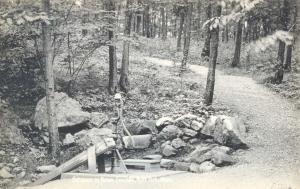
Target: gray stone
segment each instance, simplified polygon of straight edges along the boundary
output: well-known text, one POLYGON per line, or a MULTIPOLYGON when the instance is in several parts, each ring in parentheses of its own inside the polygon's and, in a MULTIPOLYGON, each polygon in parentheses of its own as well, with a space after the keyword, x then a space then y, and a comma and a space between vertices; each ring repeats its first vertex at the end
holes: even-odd
POLYGON ((156 121, 154 120, 145 120, 142 124, 140 128, 139 129, 139 134, 157 134, 158 132, 156 126, 156 121))
POLYGON ((197 163, 191 163, 190 167, 189 168, 190 171, 193 172, 198 173, 199 169, 199 166, 201 166, 197 163))
POLYGON ((167 141, 161 144, 161 149, 165 147, 167 145, 171 145, 171 141, 167 141))
POLYGON ((182 128, 184 129, 182 130, 185 136, 186 135, 191 137, 195 137, 198 133, 195 131, 191 129, 186 128, 182 128))
POLYGON ((192 129, 196 131, 200 131, 203 127, 204 126, 202 122, 199 122, 194 120, 193 122, 192 120, 191 127, 192 129))
POLYGON ((210 152, 212 157, 211 159, 214 164, 218 166, 222 166, 231 165, 235 163, 235 160, 229 155, 223 152, 219 151, 219 152, 211 150, 213 151, 210 152))
POLYGON ((171 144, 172 144, 173 147, 177 149, 181 148, 186 146, 186 144, 182 139, 178 138, 174 139, 173 139, 171 144))
POLYGON ((26 173, 25 171, 21 171, 21 172, 17 174, 17 178, 20 179, 25 177, 26 173))
POLYGON ((210 147, 204 147, 194 150, 190 155, 190 161, 195 163, 199 163, 200 164, 205 161, 209 161, 211 160, 215 165, 220 166, 230 165, 235 163, 235 161, 231 156, 227 154, 223 151, 215 149, 213 149, 210 147))
POLYGON ((211 158, 211 156, 207 154, 206 153, 210 151, 213 148, 209 147, 200 147, 196 148, 189 156, 190 156, 190 161, 196 163, 201 163, 207 160, 210 160, 211 158))
POLYGON ((13 176, 9 171, 6 170, 8 169, 2 168, 0 171, 0 178, 3 179, 7 179, 14 178, 14 174, 13 176))
POLYGON ((162 152, 163 156, 164 156, 168 157, 173 156, 177 154, 177 150, 170 145, 166 145, 162 148, 162 152))
POLYGON ((9 172, 11 171, 11 167, 14 167, 14 164, 10 163, 8 164, 6 164, 8 165, 2 168, 9 172))
MULTIPOLYGON (((81 110, 81 106, 78 101, 75 100, 69 97, 68 96, 67 94, 63 93, 55 93, 55 106, 57 122, 57 126, 60 127, 69 127, 88 122, 90 118, 90 114, 81 110)), ((44 97, 38 102, 35 110, 34 121, 35 127, 40 128, 38 129, 46 128, 48 127, 47 116, 46 101, 46 97, 44 97)))
POLYGON ((169 125, 162 129, 162 131, 158 134, 157 139, 160 140, 171 140, 175 138, 180 137, 182 134, 182 132, 177 126, 173 125, 169 125))
POLYGON ((36 168, 36 172, 41 173, 47 173, 55 169, 57 167, 54 165, 42 165, 44 166, 39 166, 36 168))
POLYGON ((161 158, 160 167, 170 169, 174 167, 175 161, 174 160, 166 159, 162 159, 161 158))
POLYGON ((6 154, 5 151, 1 150, 0 153, 1 157, 2 156, 6 154))
POLYGON ((159 129, 161 129, 166 126, 169 125, 173 124, 174 122, 173 118, 169 117, 163 117, 159 119, 156 121, 156 127, 159 129))
POLYGON ((191 164, 190 163, 182 162, 176 162, 174 165, 174 169, 177 171, 189 171, 190 166, 191 164))
POLYGON ((191 140, 191 136, 183 136, 182 139, 187 142, 187 141, 191 140))
POLYGON ((18 174, 24 170, 20 167, 16 167, 14 168, 13 169, 13 173, 18 174))
POLYGON ((44 142, 48 144, 49 142, 49 137, 44 135, 43 134, 42 138, 44 142))
POLYGON ((99 128, 103 126, 105 124, 109 122, 109 118, 105 113, 95 112, 91 112, 90 115, 90 124, 91 124, 96 127, 99 128))
POLYGON ((75 143, 75 139, 73 135, 69 133, 67 135, 66 133, 65 139, 63 141, 63 145, 70 145, 75 143))
POLYGON ((19 158, 18 157, 14 157, 13 162, 15 164, 19 162, 19 158))
POLYGON ((130 137, 131 136, 125 136, 123 137, 124 145, 126 149, 145 149, 149 147, 151 143, 152 137, 151 133, 146 135, 134 135, 130 137))
POLYGON ((231 154, 233 151, 234 150, 229 147, 225 146, 217 146, 212 149, 214 151, 222 152, 227 154, 231 154))
POLYGON ((193 120, 197 119, 198 117, 196 115, 190 114, 186 114, 181 116, 175 120, 175 123, 179 122, 183 120, 187 121, 189 123, 193 120))
POLYGON ((18 183, 21 187, 22 186, 29 184, 31 182, 28 180, 23 180, 18 183))
POLYGON ((220 115, 222 116, 211 116, 201 131, 202 134, 213 137, 214 141, 215 141, 223 145, 231 147, 236 149, 238 148, 242 148, 246 147, 245 139, 244 138, 246 133, 246 129, 243 123, 239 119, 231 117, 220 115))
POLYGON ((210 172, 216 170, 217 167, 212 163, 208 161, 204 161, 206 162, 201 163, 199 167, 198 168, 198 172, 196 173, 201 173, 210 172))
POLYGON ((189 140, 190 145, 191 144, 194 144, 200 142, 200 139, 196 138, 193 138, 189 140))
POLYGON ((112 138, 114 136, 112 130, 107 128, 93 128, 89 130, 83 130, 75 134, 75 141, 78 145, 83 147, 86 148, 90 146, 92 144, 96 144, 103 141, 103 138, 108 137, 108 138, 112 138))
POLYGON ((0 186, 5 186, 9 184, 9 183, 13 181, 10 179, 0 179, 0 186))

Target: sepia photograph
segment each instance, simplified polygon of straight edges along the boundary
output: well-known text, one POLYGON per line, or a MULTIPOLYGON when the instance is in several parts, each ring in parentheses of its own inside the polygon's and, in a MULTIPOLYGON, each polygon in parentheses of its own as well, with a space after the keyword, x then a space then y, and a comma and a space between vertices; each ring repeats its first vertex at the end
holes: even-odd
POLYGON ((0 0, 0 189, 300 189, 300 0, 0 0))

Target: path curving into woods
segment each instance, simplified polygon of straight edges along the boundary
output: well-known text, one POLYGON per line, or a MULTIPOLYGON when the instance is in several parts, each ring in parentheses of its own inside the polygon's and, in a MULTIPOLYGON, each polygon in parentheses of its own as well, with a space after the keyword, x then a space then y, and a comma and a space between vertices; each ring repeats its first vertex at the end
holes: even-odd
MULTIPOLYGON (((78 189, 86 188, 91 189, 151 189, 158 188, 165 189, 169 188, 176 189, 180 188, 185 189, 242 189, 246 188, 253 189, 290 189, 300 188, 300 119, 300 111, 295 108, 290 102, 273 93, 263 86, 258 84, 250 78, 246 77, 226 75, 218 71, 216 75, 215 100, 227 105, 240 115, 246 122, 250 129, 246 140, 251 149, 238 151, 234 157, 238 159, 238 164, 220 169, 209 173, 201 174, 185 173, 159 179, 144 181, 124 181, 126 180, 101 181, 93 179, 76 179, 58 180, 39 187, 33 187, 44 189, 48 188, 67 189, 67 188, 78 189)), ((198 74, 193 74, 192 78, 187 78, 197 82, 201 82, 204 87, 206 80, 207 68, 203 66, 191 65, 189 69, 198 74)), ((162 66, 161 69, 175 65, 172 61, 146 57, 143 61, 162 66)), ((167 73, 169 69, 165 69, 167 73)))
MULTIPOLYGON (((286 185, 293 183, 300 187, 300 110, 297 110, 295 106, 287 100, 272 92, 262 85, 256 83, 253 79, 248 77, 227 75, 217 70, 216 75, 215 100, 220 102, 229 106, 243 118, 249 126, 250 130, 247 137, 247 142, 251 148, 247 151, 238 153, 237 158, 240 160, 238 165, 220 170, 215 173, 217 177, 225 178, 229 177, 233 179, 236 177, 238 183, 253 180, 254 183, 258 181, 270 181, 275 188, 277 182, 286 185)), ((198 75, 194 78, 188 78, 200 82, 205 86, 207 74, 207 67, 195 65, 190 65, 190 69, 198 75)), ((145 61, 164 66, 175 66, 173 61, 147 57, 145 61)), ((213 173, 207 175, 213 175, 213 173)))

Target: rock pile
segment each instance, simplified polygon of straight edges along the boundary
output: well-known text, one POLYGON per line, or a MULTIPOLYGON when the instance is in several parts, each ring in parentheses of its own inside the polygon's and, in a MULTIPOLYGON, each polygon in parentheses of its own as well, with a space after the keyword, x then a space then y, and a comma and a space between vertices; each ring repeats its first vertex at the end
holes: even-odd
POLYGON ((219 167, 231 165, 237 162, 230 154, 235 150, 241 148, 246 148, 245 138, 246 130, 244 124, 237 118, 221 115, 215 116, 213 115, 208 118, 205 116, 201 117, 191 114, 186 114, 177 118, 167 117, 163 117, 157 120, 156 125, 158 132, 157 137, 157 141, 160 145, 160 152, 164 158, 181 156, 182 154, 191 151, 188 156, 181 161, 178 161, 166 159, 162 159, 161 163, 161 167, 184 171, 188 170, 192 172, 201 173, 215 170, 219 167), (194 144, 199 145, 195 147, 191 144, 194 144))

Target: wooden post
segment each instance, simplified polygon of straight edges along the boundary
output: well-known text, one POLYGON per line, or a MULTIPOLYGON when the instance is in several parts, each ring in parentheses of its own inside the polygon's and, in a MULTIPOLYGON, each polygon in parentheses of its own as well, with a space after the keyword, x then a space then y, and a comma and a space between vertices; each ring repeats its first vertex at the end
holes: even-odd
POLYGON ((95 146, 90 146, 92 147, 89 147, 87 151, 88 155, 88 169, 89 173, 96 173, 96 168, 97 170, 96 163, 96 159, 95 146))

